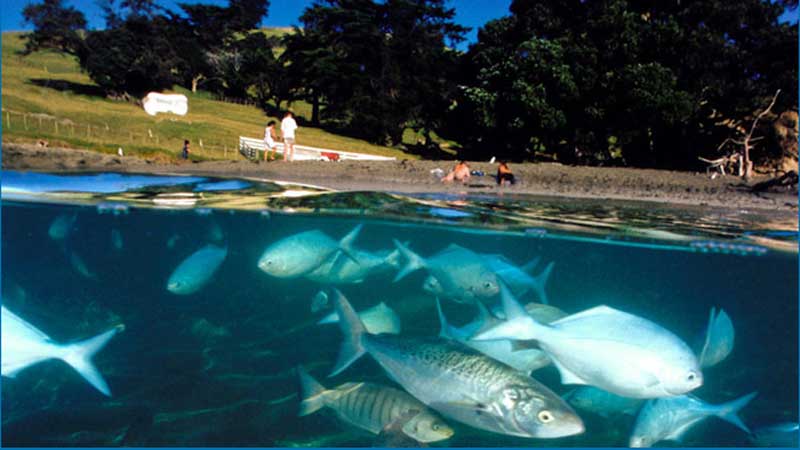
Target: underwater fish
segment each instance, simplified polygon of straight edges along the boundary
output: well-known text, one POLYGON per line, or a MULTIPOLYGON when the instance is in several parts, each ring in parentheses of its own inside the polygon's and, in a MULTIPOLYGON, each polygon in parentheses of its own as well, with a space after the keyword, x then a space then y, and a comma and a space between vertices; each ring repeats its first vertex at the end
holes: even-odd
POLYGON ((717 312, 716 308, 712 308, 710 313, 709 322, 706 334, 705 342, 699 358, 701 367, 704 368, 714 366, 726 358, 732 351, 734 346, 735 334, 732 322, 730 318, 722 308, 717 312))
POLYGON ((339 242, 333 240, 326 234, 318 230, 302 232, 282 239, 272 244, 265 249, 258 261, 258 268, 271 276, 282 278, 293 278, 300 277, 309 273, 316 269, 326 261, 340 251, 354 260, 352 245, 363 225, 358 225, 352 230, 339 242))
POLYGON ((457 343, 436 338, 420 339, 405 338, 393 335, 373 335, 368 333, 349 303, 338 290, 334 290, 334 304, 338 315, 343 319, 339 324, 345 338, 332 376, 341 372, 365 353, 369 353, 397 383, 413 396, 445 416, 479 429, 521 437, 554 438, 578 434, 584 431, 584 424, 568 404, 539 382, 506 365, 457 343))
POLYGON ((635 416, 644 401, 645 400, 625 397, 620 396, 592 386, 581 386, 569 392, 564 397, 571 405, 578 409, 590 412, 606 418, 618 415, 626 415, 635 416))
POLYGON ((396 282, 413 272, 420 269, 426 269, 430 275, 422 288, 434 295, 463 303, 473 303, 482 299, 494 297, 499 291, 498 279, 496 274, 486 264, 482 256, 465 248, 452 244, 438 253, 428 258, 423 258, 412 251, 405 245, 394 239, 395 245, 406 260, 406 264, 393 280, 396 282))
POLYGON ((355 284, 363 282, 367 277, 397 269, 399 264, 399 250, 387 251, 369 252, 351 248, 352 259, 339 252, 334 253, 334 256, 306 275, 306 279, 319 283, 329 285, 355 284))
POLYGON ((91 279, 95 279, 97 278, 96 274, 89 270, 84 260, 74 251, 69 253, 69 260, 71 267, 81 275, 86 278, 91 279))
POLYGON ((195 252, 180 263, 170 276, 166 286, 168 291, 178 295, 188 295, 197 291, 209 281, 226 257, 228 252, 227 247, 219 247, 212 244, 208 244, 195 252))
POLYGON ((800 437, 800 425, 796 422, 786 422, 772 425, 759 427, 753 430, 749 437, 750 441, 758 446, 765 447, 781 447, 798 448, 798 437, 800 437))
MULTIPOLYGON (((541 303, 531 302, 524 305, 526 312, 538 322, 549 324, 568 316, 569 314, 554 306, 541 303)), ((496 306, 497 307, 492 308, 492 315, 500 319, 506 320, 506 317, 501 304, 496 306)))
POLYGON ((537 294, 540 303, 549 304, 548 298, 545 291, 545 286, 552 272, 554 266, 553 262, 549 263, 538 276, 532 276, 531 273, 538 263, 539 259, 538 257, 521 267, 515 265, 502 255, 484 255, 487 264, 505 283, 510 290, 517 298, 521 298, 531 290, 537 294))
MULTIPOLYGON (((401 331, 401 326, 400 319, 392 309, 383 302, 377 305, 359 312, 358 316, 365 326, 368 333, 373 334, 389 333, 390 334, 399 334, 401 331)), ((334 311, 319 321, 318 324, 337 323, 339 320, 338 314, 334 311)))
POLYGON ((2 376, 13 378, 21 371, 30 366, 49 359, 60 359, 71 366, 93 386, 105 395, 110 396, 110 390, 106 382, 90 360, 123 326, 118 326, 99 335, 83 341, 69 344, 59 344, 50 339, 47 335, 13 313, 2 305, 2 352, 0 356, 2 360, 2 376))
POLYGON ((440 441, 450 438, 454 432, 438 415, 409 394, 397 389, 372 383, 345 383, 333 389, 327 389, 316 380, 301 367, 297 369, 301 381, 302 393, 299 415, 303 416, 311 414, 324 407, 328 407, 335 411, 337 416, 348 423, 377 435, 397 419, 411 411, 417 411, 402 427, 402 432, 420 442, 426 443, 440 441))
POLYGON ((112 247, 116 250, 122 250, 123 246, 123 241, 121 233, 116 229, 112 229, 111 232, 111 237, 112 247))
POLYGON ((531 317, 501 282, 501 297, 507 320, 494 327, 475 336, 474 340, 509 339, 538 341, 538 346, 548 354, 559 371, 563 384, 579 384, 595 386, 618 395, 634 398, 651 398, 680 395, 695 389, 703 384, 703 376, 696 357, 687 344, 671 332, 648 320, 603 305, 569 316, 547 325, 542 324, 531 317))
POLYGON ((410 410, 400 416, 384 427, 372 443, 372 447, 385 448, 421 448, 430 447, 426 443, 420 442, 408 436, 403 432, 403 428, 407 426, 410 421, 418 414, 418 410, 410 410))
POLYGON ((72 230, 77 219, 77 215, 75 214, 69 215, 61 214, 52 221, 47 233, 51 239, 58 241, 64 240, 72 230))
POLYGON ((167 241, 166 245, 168 249, 172 249, 176 246, 177 241, 181 239, 181 236, 177 234, 173 234, 167 241))
POLYGON ((488 312, 481 302, 477 303, 481 312, 480 316, 473 322, 458 328, 449 324, 442 310, 440 301, 436 297, 436 304, 441 326, 440 337, 453 340, 473 349, 524 373, 528 374, 551 363, 550 358, 540 350, 531 348, 527 349, 515 349, 511 340, 471 341, 470 337, 482 330, 491 327, 496 321, 491 318, 488 312))
POLYGON ((649 400, 639 413, 629 443, 630 447, 638 448, 651 446, 662 440, 680 441, 686 432, 693 426, 707 417, 716 416, 733 424, 747 433, 751 432, 736 414, 757 395, 753 392, 733 401, 718 405, 711 405, 693 396, 687 395, 649 400))
POLYGON ((316 313, 326 308, 329 302, 328 294, 323 291, 319 291, 312 299, 311 306, 311 312, 316 313))

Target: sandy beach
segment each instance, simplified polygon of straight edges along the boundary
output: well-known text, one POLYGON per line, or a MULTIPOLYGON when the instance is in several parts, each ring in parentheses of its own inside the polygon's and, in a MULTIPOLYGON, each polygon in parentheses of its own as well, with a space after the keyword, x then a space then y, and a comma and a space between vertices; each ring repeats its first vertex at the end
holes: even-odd
POLYGON ((771 178, 761 174, 746 185, 740 178, 732 176, 718 176, 714 179, 704 173, 679 172, 640 169, 567 166, 555 163, 531 163, 510 165, 519 181, 512 187, 498 187, 493 180, 497 165, 486 162, 470 162, 472 169, 485 172, 485 176, 473 176, 466 185, 459 183, 444 185, 430 172, 437 168, 449 171, 454 161, 413 161, 409 160, 382 162, 365 161, 318 162, 253 162, 244 160, 232 161, 181 162, 176 163, 125 156, 121 157, 85 150, 39 147, 35 145, 3 143, 2 162, 4 170, 51 172, 111 172, 193 174, 226 177, 245 177, 310 184, 337 190, 356 191, 386 191, 402 193, 437 192, 480 194, 494 194, 502 192, 533 195, 663 202, 686 205, 767 210, 796 216, 798 205, 797 187, 776 186, 755 192, 752 187, 771 178))

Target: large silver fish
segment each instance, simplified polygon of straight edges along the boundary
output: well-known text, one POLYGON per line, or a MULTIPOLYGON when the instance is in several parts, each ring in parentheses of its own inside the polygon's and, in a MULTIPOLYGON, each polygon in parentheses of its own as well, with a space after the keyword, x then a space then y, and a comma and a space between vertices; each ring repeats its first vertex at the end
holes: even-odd
POLYGON ((649 320, 605 306, 599 306, 564 318, 545 326, 531 317, 512 295, 505 286, 501 284, 501 296, 507 320, 493 328, 477 335, 474 340, 509 339, 538 341, 539 347, 547 353, 561 374, 562 383, 592 385, 621 396, 636 398, 657 398, 684 394, 702 385, 703 377, 697 357, 683 341, 672 333, 649 320))
POLYGON ((362 283, 367 277, 388 272, 399 267, 399 250, 389 251, 369 252, 356 249, 351 249, 352 258, 348 257, 340 252, 336 252, 333 257, 328 259, 315 269, 306 275, 305 278, 318 283, 330 285, 355 284, 362 283))
POLYGON ((21 371, 30 366, 49 359, 60 359, 71 366, 93 386, 105 395, 110 396, 110 389, 100 373, 91 362, 91 358, 123 327, 119 326, 87 340, 69 344, 62 344, 55 342, 44 333, 6 308, 2 306, 2 353, 0 357, 2 361, 2 376, 13 378, 21 371))
POLYGON ((581 433, 585 430, 582 421, 564 401, 542 384, 512 368, 455 342, 438 339, 410 339, 387 334, 377 335, 369 334, 348 302, 339 291, 334 290, 334 302, 345 337, 336 367, 331 376, 338 374, 365 353, 369 353, 395 381, 416 398, 445 416, 483 430, 522 437, 555 438, 581 433))
POLYGON ((335 258, 340 251, 352 259, 358 261, 353 254, 352 245, 363 225, 358 225, 338 242, 332 239, 322 231, 316 230, 302 232, 285 238, 268 246, 261 255, 257 264, 259 269, 272 276, 280 278, 296 278, 306 275, 318 268, 327 261, 335 258))
POLYGON ((462 303, 471 303, 496 296, 499 291, 499 285, 497 276, 485 262, 482 256, 472 251, 454 244, 427 259, 416 254, 403 244, 394 239, 396 246, 406 260, 406 264, 393 280, 396 282, 413 272, 420 269, 426 269, 430 275, 422 287, 432 294, 462 303))
POLYGON ((737 415, 738 411, 753 399, 757 393, 753 392, 733 401, 718 405, 711 405, 693 396, 685 395, 675 397, 654 399, 647 402, 638 415, 629 443, 630 447, 649 447, 662 440, 680 441, 684 435, 691 427, 708 417, 715 416, 732 423, 749 434, 750 432, 748 428, 737 415))
POLYGON ((63 214, 56 217, 51 224, 48 230, 48 234, 51 239, 58 241, 63 241, 71 233, 77 218, 76 214, 67 215, 63 214))
POLYGON ((316 380, 301 367, 298 367, 302 390, 302 398, 299 415, 303 416, 311 414, 324 407, 330 408, 344 421, 374 434, 378 434, 388 426, 408 413, 416 411, 402 426, 401 431, 407 435, 422 443, 436 442, 450 438, 454 432, 439 416, 419 401, 408 394, 397 389, 372 383, 345 383, 333 389, 327 389, 316 380))
POLYGON ((167 283, 167 290, 178 295, 188 295, 197 291, 208 282, 227 256, 227 247, 223 248, 212 244, 208 244, 195 252, 180 263, 171 275, 167 283))
POLYGON ((443 313, 439 299, 437 297, 436 304, 441 326, 440 337, 453 340, 482 353, 515 369, 527 374, 546 366, 551 362, 548 356, 540 350, 532 348, 523 349, 515 348, 512 341, 508 340, 474 341, 470 339, 473 335, 491 327, 498 322, 491 317, 481 302, 477 303, 480 309, 480 314, 477 320, 460 328, 450 325, 443 313))

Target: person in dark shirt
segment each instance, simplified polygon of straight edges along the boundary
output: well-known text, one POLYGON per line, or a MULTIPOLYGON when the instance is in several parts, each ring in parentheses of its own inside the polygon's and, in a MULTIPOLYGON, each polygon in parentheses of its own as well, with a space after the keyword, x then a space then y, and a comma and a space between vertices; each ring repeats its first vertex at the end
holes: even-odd
POLYGON ((513 174, 506 161, 501 161, 499 164, 496 177, 498 185, 513 185, 515 182, 515 178, 513 174))

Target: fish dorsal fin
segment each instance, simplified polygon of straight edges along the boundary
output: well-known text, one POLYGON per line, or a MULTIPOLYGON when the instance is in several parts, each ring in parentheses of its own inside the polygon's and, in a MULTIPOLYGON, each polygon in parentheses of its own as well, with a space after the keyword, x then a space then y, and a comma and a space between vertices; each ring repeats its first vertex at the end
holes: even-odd
POLYGON ((601 305, 570 315, 556 321, 550 325, 558 325, 576 320, 584 319, 589 317, 606 316, 606 315, 611 316, 630 317, 630 314, 624 312, 610 307, 606 305, 601 305))
POLYGON ((566 385, 568 384, 587 385, 589 384, 571 371, 562 365, 557 359, 551 358, 554 364, 558 370, 561 376, 561 382, 566 385))
POLYGON ((363 224, 360 224, 355 227, 345 236, 341 239, 339 243, 339 247, 341 251, 355 262, 360 265, 360 264, 355 255, 356 252, 353 245, 360 232, 363 227, 363 224))
POLYGON ((491 314, 483 302, 479 300, 475 303, 478 309, 478 316, 475 321, 479 326, 479 328, 484 326, 492 318, 491 314))
POLYGON ((439 337, 447 339, 452 339, 451 333, 450 326, 443 312, 438 295, 435 300, 437 311, 440 322, 440 330, 439 337))
POLYGON ((451 243, 444 249, 444 253, 445 252, 457 251, 466 250, 465 248, 459 245, 451 243))
POLYGON ((521 270, 529 274, 532 274, 533 270, 539 263, 541 258, 539 256, 532 258, 532 260, 525 264, 521 267, 521 270))
POLYGON ((501 299, 503 310, 508 321, 523 317, 529 317, 525 309, 513 295, 504 282, 498 279, 498 283, 500 288, 501 299))

